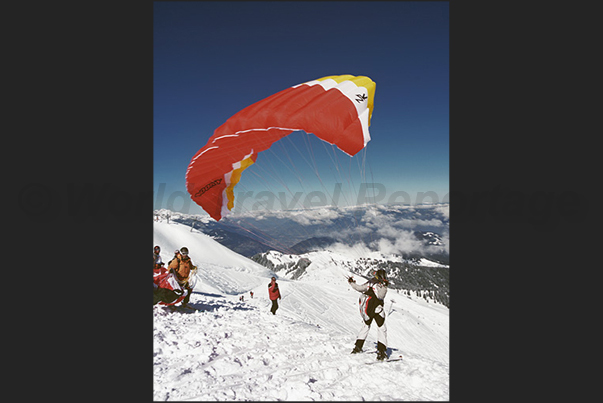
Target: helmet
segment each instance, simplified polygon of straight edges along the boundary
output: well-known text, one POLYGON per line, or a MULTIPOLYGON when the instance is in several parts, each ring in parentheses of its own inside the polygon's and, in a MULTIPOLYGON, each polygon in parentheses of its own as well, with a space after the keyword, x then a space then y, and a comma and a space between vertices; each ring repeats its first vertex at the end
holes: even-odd
POLYGON ((187 247, 183 247, 180 249, 180 253, 183 255, 188 255, 189 252, 187 247))
POLYGON ((154 253, 159 254, 160 250, 160 248, 157 244, 155 247, 154 245, 154 253))
POLYGON ((375 271, 374 275, 377 280, 381 281, 385 281, 387 280, 387 276, 386 273, 384 269, 379 269, 375 271))

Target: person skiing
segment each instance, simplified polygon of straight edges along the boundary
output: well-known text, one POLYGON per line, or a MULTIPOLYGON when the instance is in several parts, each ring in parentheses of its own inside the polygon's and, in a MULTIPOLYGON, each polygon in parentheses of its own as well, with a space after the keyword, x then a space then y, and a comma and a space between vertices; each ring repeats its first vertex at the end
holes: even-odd
POLYGON ((361 352, 372 322, 374 319, 378 329, 377 360, 383 360, 387 358, 386 347, 387 349, 387 331, 385 323, 384 298, 387 292, 388 282, 385 270, 379 269, 374 272, 374 277, 362 285, 357 285, 352 277, 348 277, 348 282, 353 289, 362 293, 359 299, 359 303, 360 313, 363 320, 363 324, 358 334, 352 354, 361 352))
POLYGON ((187 295, 182 302, 182 306, 186 306, 189 301, 192 290, 189 283, 190 274, 192 270, 196 270, 196 266, 193 265, 189 255, 188 257, 189 251, 187 247, 183 247, 179 250, 176 250, 174 258, 168 262, 168 267, 170 271, 174 273, 179 284, 188 291, 187 295))
POLYGON ((276 279, 277 278, 273 277, 271 279, 271 283, 268 285, 269 297, 272 302, 272 304, 271 311, 274 316, 276 312, 278 308, 278 304, 277 300, 282 298, 281 297, 280 292, 278 287, 278 283, 276 283, 276 279))

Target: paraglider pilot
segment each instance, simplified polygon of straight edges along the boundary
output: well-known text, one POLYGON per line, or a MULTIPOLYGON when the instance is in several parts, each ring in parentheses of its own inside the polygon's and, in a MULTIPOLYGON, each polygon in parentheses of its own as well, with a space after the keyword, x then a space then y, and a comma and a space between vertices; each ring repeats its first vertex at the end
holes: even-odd
POLYGON ((195 269, 189 256, 188 257, 189 251, 187 247, 183 247, 179 250, 176 250, 174 258, 168 263, 168 268, 175 274, 179 284, 188 291, 187 295, 182 302, 182 306, 185 306, 189 302, 192 291, 189 282, 190 271, 195 269))
POLYGON ((373 319, 377 325, 378 332, 377 357, 378 360, 383 360, 387 358, 386 350, 387 346, 387 331, 385 321, 384 301, 387 291, 388 281, 384 269, 379 269, 374 272, 374 277, 362 285, 357 285, 352 277, 348 277, 348 282, 353 289, 362 293, 359 299, 359 303, 360 313, 364 323, 358 334, 355 346, 351 353, 353 354, 361 352, 373 319))

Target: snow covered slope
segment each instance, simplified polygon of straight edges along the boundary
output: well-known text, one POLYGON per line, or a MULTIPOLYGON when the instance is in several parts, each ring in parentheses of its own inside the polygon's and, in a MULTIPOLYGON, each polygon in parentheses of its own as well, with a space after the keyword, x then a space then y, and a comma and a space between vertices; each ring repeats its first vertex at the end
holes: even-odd
POLYGON ((189 255, 194 264, 199 268, 197 274, 198 278, 197 291, 215 292, 229 294, 237 294, 245 292, 264 283, 266 278, 270 278, 273 274, 269 270, 245 257, 238 255, 201 232, 195 230, 191 232, 190 227, 176 223, 154 222, 154 245, 160 245, 162 259, 166 265, 173 258, 175 250, 185 246, 189 249, 189 255))
MULTIPOLYGON (((163 262, 169 261, 175 249, 187 246, 193 261, 198 267, 198 281, 189 305, 199 310, 194 312, 183 312, 158 306, 154 306, 154 400, 449 400, 449 312, 445 306, 411 298, 390 289, 385 299, 386 321, 388 332, 388 351, 392 356, 403 355, 402 361, 376 362, 374 351, 376 347, 376 329, 371 329, 364 348, 367 353, 350 355, 361 321, 357 305, 359 294, 348 286, 345 276, 351 274, 342 266, 329 265, 328 259, 316 260, 300 281, 278 277, 282 298, 276 315, 271 315, 266 286, 274 272, 226 248, 204 234, 177 223, 154 222, 154 244, 161 245, 163 262)), ((346 258, 334 253, 332 257, 337 260, 346 258)), ((355 276, 358 283, 364 281, 355 276)))

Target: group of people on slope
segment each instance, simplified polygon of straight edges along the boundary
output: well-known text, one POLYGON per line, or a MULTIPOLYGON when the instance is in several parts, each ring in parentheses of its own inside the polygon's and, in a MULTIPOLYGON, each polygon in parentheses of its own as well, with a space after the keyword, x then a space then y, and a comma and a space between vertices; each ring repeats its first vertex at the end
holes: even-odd
POLYGON ((188 304, 193 288, 190 283, 191 277, 191 273, 197 268, 193 264, 189 256, 189 251, 187 247, 183 247, 174 252, 174 257, 169 261, 166 269, 160 255, 161 249, 158 245, 153 249, 154 271, 154 275, 162 278, 163 281, 154 282, 154 304, 161 302, 170 304, 186 293, 182 302, 181 306, 185 307, 188 304), (177 284, 169 283, 170 279, 175 279, 177 284), (173 277, 164 276, 168 273, 173 273, 173 277))
MULTIPOLYGON (((352 354, 362 352, 362 348, 367 337, 373 320, 377 325, 378 333, 377 356, 377 360, 383 360, 387 358, 387 329, 385 323, 385 319, 384 300, 387 293, 389 282, 387 278, 385 270, 379 269, 374 272, 375 276, 362 285, 358 285, 352 277, 348 277, 348 282, 353 289, 362 293, 359 299, 359 308, 363 323, 356 339, 352 354)), ((276 278, 272 277, 271 282, 268 286, 269 290, 269 297, 272 302, 271 312, 275 314, 278 307, 278 301, 281 297, 276 278)))
MULTIPOLYGON (((379 269, 374 272, 374 276, 362 285, 358 285, 352 277, 347 278, 349 285, 355 290, 362 293, 359 299, 359 308, 363 323, 356 339, 352 354, 361 352, 373 321, 376 323, 378 332, 377 355, 377 360, 383 360, 387 358, 387 329, 385 323, 384 299, 387 293, 389 283, 385 270, 379 269)), ((182 306, 186 306, 190 299, 192 288, 189 283, 191 271, 196 269, 189 256, 188 248, 184 247, 175 251, 174 258, 168 264, 168 271, 174 273, 177 282, 182 289, 186 290, 187 294, 182 301, 182 306)), ((182 294, 168 288, 158 287, 154 282, 154 304, 160 301, 168 303, 175 301, 182 294)), ((278 302, 281 298, 279 287, 274 276, 268 286, 268 294, 272 304, 270 311, 274 316, 279 307, 278 302)), ((160 256, 160 246, 154 246, 154 267, 155 271, 159 270, 164 266, 160 256)))
MULTIPOLYGON (((190 276, 192 271, 196 269, 189 256, 189 251, 187 247, 183 247, 175 251, 173 259, 169 261, 167 269, 164 268, 164 264, 160 255, 161 249, 157 244, 153 249, 154 271, 157 275, 161 275, 162 267, 166 271, 174 274, 179 287, 166 286, 162 288, 154 281, 154 304, 161 302, 170 304, 177 300, 182 294, 178 288, 186 291, 186 295, 182 301, 181 307, 185 307, 188 304, 192 290, 190 283, 190 276)), ((274 315, 278 308, 278 302, 281 298, 280 291, 275 277, 271 277, 271 282, 268 286, 268 293, 272 304, 270 312, 274 315)), ((253 298, 253 291, 250 296, 253 298)), ((243 300, 242 295, 240 300, 243 300)))
MULTIPOLYGON (((377 360, 383 360, 387 358, 387 329, 385 323, 385 319, 384 300, 387 293, 389 282, 385 270, 379 269, 374 272, 374 277, 362 285, 358 285, 352 277, 348 277, 348 282, 353 289, 362 293, 359 299, 359 308, 363 323, 356 339, 352 354, 361 352, 373 321, 376 323, 378 331, 377 360)), ((268 283, 269 297, 272 302, 271 313, 274 315, 279 307, 277 302, 282 298, 275 277, 272 277, 269 285, 268 283)))

